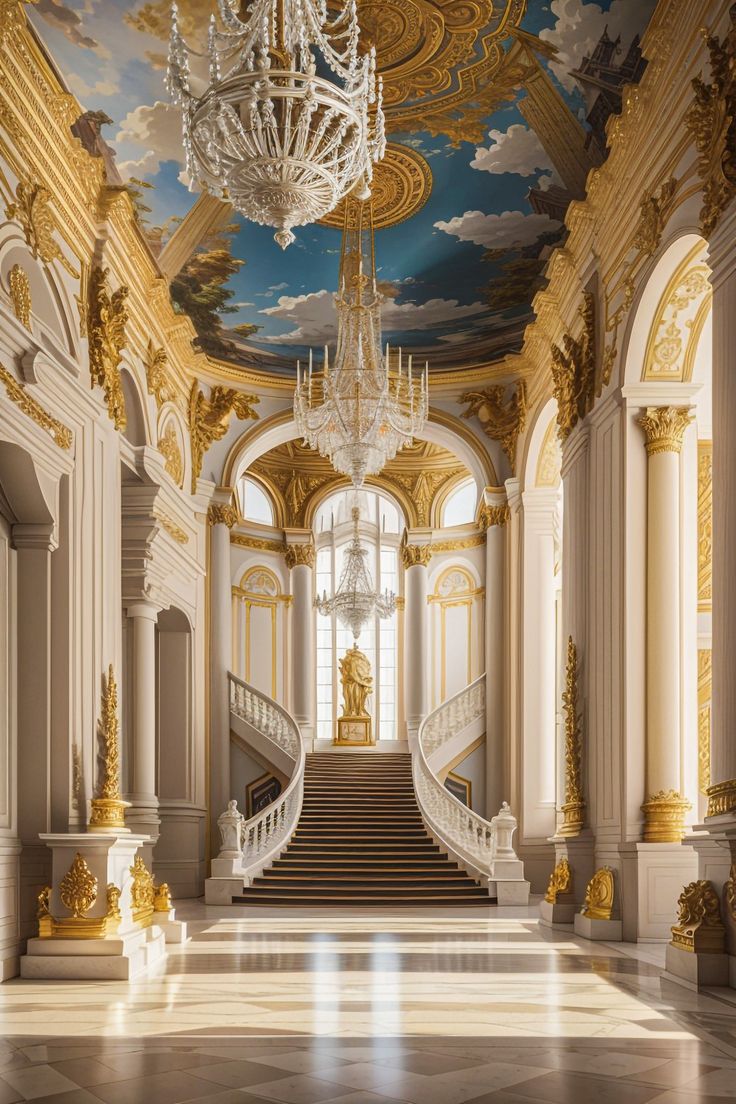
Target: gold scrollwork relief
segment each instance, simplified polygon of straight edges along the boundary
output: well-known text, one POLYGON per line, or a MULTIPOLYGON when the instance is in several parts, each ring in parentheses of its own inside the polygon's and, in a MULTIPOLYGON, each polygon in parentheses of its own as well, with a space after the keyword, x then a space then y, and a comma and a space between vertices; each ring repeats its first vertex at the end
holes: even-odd
POLYGON ((162 435, 157 442, 157 447, 165 459, 164 468, 178 487, 182 486, 184 474, 184 462, 179 444, 178 435, 173 422, 169 421, 162 435))
POLYGON ((565 678, 565 688, 562 695, 562 708, 565 715, 565 800, 561 808, 563 815, 563 822, 558 831, 560 835, 569 837, 578 835, 584 826, 585 803, 583 794, 582 773, 582 737, 579 701, 577 649, 571 635, 568 639, 565 678))
POLYGON ((89 276, 88 305, 86 320, 89 349, 90 370, 92 385, 102 386, 109 415, 117 430, 125 430, 127 422, 120 370, 120 364, 127 339, 125 329, 129 317, 124 303, 130 292, 124 284, 111 293, 108 280, 109 270, 99 265, 94 265, 89 276))
POLYGON ((209 398, 202 392, 196 380, 191 388, 189 408, 189 425, 191 440, 192 492, 196 492, 196 485, 201 473, 205 454, 213 442, 220 440, 224 437, 228 427, 231 413, 235 413, 240 420, 257 419, 258 415, 253 408, 259 401, 257 396, 240 393, 236 390, 218 385, 212 387, 209 398))
POLYGON ((573 877, 571 868, 567 858, 562 858, 555 866, 549 880, 548 886, 545 895, 545 901, 550 904, 556 904, 558 895, 572 893, 573 885, 573 877))
POLYGON ((431 560, 434 549, 432 545, 426 544, 424 545, 403 545, 401 551, 402 563, 405 570, 417 565, 424 566, 428 566, 431 560))
POLYGON ((557 423, 560 440, 564 442, 576 424, 591 411, 596 398, 600 395, 602 387, 609 381, 596 373, 596 308, 594 295, 586 291, 580 313, 584 325, 580 337, 574 338, 568 333, 563 334, 562 348, 553 343, 551 353, 551 370, 554 396, 557 403, 557 423))
POLYGON ((313 545, 308 543, 300 544, 288 544, 284 552, 286 564, 289 569, 302 565, 312 568, 315 563, 315 549, 313 545))
POLYGON ((30 284, 27 274, 19 264, 15 264, 10 270, 8 277, 8 285, 14 313, 18 320, 27 330, 31 331, 31 312, 32 306, 30 284))
POLYGON ((129 803, 123 801, 120 789, 120 757, 117 683, 111 663, 103 685, 101 717, 99 723, 99 734, 102 744, 102 780, 98 797, 92 799, 89 825, 90 831, 124 827, 125 809, 129 803))
POLYGON ((485 434, 491 439, 500 443, 502 449, 508 460, 512 474, 515 473, 516 454, 518 438, 526 425, 527 403, 526 382, 518 379, 509 398, 505 399, 506 385, 495 385, 479 391, 464 392, 459 399, 460 404, 467 405, 467 409, 463 413, 464 418, 477 416, 485 434))
POLYGON ((53 235, 59 228, 50 206, 51 194, 45 186, 33 180, 20 180, 16 188, 14 202, 9 203, 6 208, 6 216, 19 222, 23 230, 26 241, 33 257, 48 265, 57 259, 74 279, 79 279, 80 274, 68 260, 53 235))
POLYGON ((685 431, 693 419, 693 414, 687 407, 647 407, 645 413, 637 419, 644 433, 647 454, 650 456, 669 451, 679 454, 683 443, 685 431))
POLYGON ((697 880, 685 886, 678 900, 678 922, 671 929, 673 946, 692 953, 724 953, 726 930, 721 918, 720 903, 718 896, 711 882, 707 880, 697 880))
POLYGON ((42 429, 50 434, 57 446, 64 450, 71 449, 73 442, 73 434, 71 430, 42 407, 38 401, 29 394, 27 390, 4 366, 0 365, 0 380, 3 384, 9 399, 13 402, 42 429))
POLYGON ((595 872, 587 887, 582 911, 582 915, 589 919, 610 920, 612 915, 614 900, 614 874, 612 868, 604 867, 595 872))

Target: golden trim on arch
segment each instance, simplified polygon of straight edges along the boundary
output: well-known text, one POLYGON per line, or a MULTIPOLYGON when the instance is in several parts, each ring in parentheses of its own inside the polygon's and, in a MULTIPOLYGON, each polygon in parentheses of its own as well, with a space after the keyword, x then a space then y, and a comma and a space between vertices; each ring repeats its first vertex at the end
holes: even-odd
POLYGON ((3 384, 8 397, 15 404, 42 429, 49 433, 58 447, 64 450, 71 449, 74 439, 72 431, 60 421, 51 415, 4 366, 0 364, 0 380, 3 384))

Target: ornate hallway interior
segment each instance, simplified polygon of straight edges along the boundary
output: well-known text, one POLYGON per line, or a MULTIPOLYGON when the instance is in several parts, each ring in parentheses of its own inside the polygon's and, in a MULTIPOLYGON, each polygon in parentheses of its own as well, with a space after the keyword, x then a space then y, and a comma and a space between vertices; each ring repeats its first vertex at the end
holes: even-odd
POLYGON ((193 902, 182 908, 192 936, 188 943, 171 948, 164 970, 136 983, 10 982, 0 991, 0 1102, 28 1100, 58 1104, 135 1104, 146 1099, 162 1104, 254 1104, 258 1102, 357 1104, 517 1104, 595 1101, 599 1104, 708 1104, 732 1100, 736 1073, 736 1018, 728 990, 697 994, 661 978, 665 948, 591 943, 538 925, 535 908, 424 912, 335 913, 208 908, 193 902))

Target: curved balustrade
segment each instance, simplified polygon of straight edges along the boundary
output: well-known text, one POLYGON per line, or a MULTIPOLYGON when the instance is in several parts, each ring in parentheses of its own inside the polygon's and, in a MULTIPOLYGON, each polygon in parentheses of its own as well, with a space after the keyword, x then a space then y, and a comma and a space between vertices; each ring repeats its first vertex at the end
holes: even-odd
POLYGON ((415 791, 423 816, 435 835, 447 845, 457 856, 482 877, 487 878, 492 875, 494 856, 494 831, 491 823, 468 808, 450 793, 429 766, 428 757, 446 741, 454 737, 485 712, 485 674, 444 702, 426 717, 420 726, 418 736, 418 746, 413 756, 413 771, 415 791))
POLYGON ((298 724, 289 713, 269 697, 230 673, 229 678, 230 710, 287 752, 295 761, 294 771, 286 790, 273 802, 241 825, 242 866, 245 876, 253 876, 262 871, 286 845, 297 824, 301 810, 303 796, 305 761, 305 747, 298 724))

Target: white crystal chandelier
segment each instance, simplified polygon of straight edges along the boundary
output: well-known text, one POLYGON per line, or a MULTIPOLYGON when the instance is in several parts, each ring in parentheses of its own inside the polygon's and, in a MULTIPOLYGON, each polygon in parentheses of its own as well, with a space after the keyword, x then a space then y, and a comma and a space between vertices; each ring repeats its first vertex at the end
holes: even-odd
POLYGON ((396 608, 396 595, 387 589, 382 593, 375 592, 366 561, 369 552, 361 545, 359 534, 359 508, 352 508, 353 537, 345 552, 345 560, 338 587, 333 597, 328 599, 326 592, 315 600, 315 606, 321 614, 328 616, 335 613, 339 622, 351 631, 356 642, 362 629, 376 613, 382 619, 392 616, 396 608))
POLYGON ((334 364, 330 365, 327 346, 321 372, 314 372, 311 350, 308 369, 304 374, 298 362, 294 406, 296 428, 306 443, 328 458, 335 470, 349 476, 355 488, 361 487, 367 475, 377 475, 400 448, 410 444, 425 424, 428 412, 428 366, 414 376, 411 355, 404 365, 401 348, 392 355, 388 343, 383 354, 381 336, 381 305, 383 298, 377 288, 371 204, 349 197, 346 203, 339 286, 335 300, 337 315, 337 346, 334 364))
POLYGON ((172 6, 168 85, 174 101, 182 107, 186 169, 191 181, 229 200, 247 219, 276 228, 275 239, 284 249, 295 239, 291 229, 324 217, 361 179, 367 195, 374 163, 384 155, 385 141, 380 79, 376 74, 375 48, 360 53, 356 0, 329 7, 325 0, 218 0, 219 23, 211 16, 206 56, 188 47, 180 32, 176 2, 172 6), (210 75, 197 81, 197 68, 206 64, 210 75))

